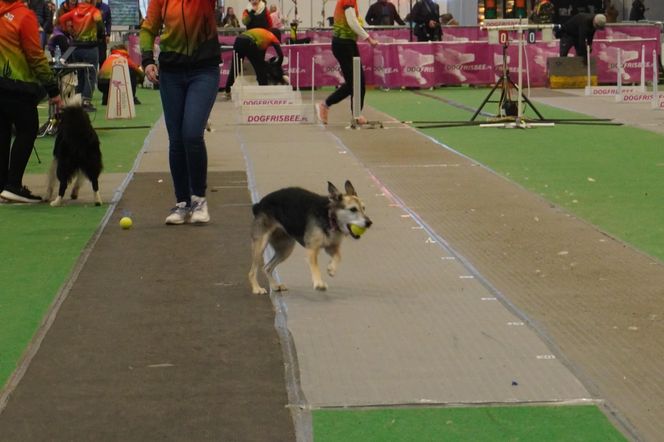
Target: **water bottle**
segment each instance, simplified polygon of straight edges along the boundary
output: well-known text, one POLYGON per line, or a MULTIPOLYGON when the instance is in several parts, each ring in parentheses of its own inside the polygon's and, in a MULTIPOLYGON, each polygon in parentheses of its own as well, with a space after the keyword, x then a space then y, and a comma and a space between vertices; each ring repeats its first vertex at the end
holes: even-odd
POLYGON ((61 51, 59 46, 56 46, 54 52, 54 65, 57 66, 61 66, 62 64, 61 58, 62 56, 61 51))

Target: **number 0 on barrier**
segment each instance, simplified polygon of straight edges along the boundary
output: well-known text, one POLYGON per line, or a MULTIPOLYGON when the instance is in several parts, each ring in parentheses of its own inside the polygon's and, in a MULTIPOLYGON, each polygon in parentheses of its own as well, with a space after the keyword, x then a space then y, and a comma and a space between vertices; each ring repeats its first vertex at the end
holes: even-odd
POLYGON ((498 42, 502 45, 507 45, 509 42, 509 31, 505 30, 500 30, 498 33, 498 42))

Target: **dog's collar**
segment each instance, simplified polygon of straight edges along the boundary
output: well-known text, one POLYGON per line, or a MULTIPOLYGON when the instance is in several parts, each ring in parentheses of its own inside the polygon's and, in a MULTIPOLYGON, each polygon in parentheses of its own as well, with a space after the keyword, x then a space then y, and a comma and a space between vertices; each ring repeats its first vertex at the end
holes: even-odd
POLYGON ((338 230, 336 231, 340 231, 339 224, 338 226, 337 220, 332 210, 328 210, 328 217, 330 229, 333 231, 338 230))

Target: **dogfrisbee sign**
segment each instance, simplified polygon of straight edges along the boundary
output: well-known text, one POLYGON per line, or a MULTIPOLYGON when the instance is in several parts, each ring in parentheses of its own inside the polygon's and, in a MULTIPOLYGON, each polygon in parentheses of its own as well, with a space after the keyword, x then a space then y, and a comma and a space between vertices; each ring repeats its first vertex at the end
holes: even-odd
POLYGON ((106 112, 106 119, 131 119, 135 117, 134 99, 131 86, 129 72, 128 63, 126 59, 122 57, 118 57, 112 64, 112 72, 109 87, 108 102, 106 112))

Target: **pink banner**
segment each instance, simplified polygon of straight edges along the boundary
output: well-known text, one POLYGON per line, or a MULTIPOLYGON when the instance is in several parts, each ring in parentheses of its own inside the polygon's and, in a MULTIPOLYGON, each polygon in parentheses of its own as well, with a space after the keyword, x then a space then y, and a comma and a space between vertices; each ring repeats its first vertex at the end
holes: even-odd
POLYGON ((485 45, 469 43, 463 43, 449 44, 438 44, 434 45, 434 52, 436 76, 435 83, 447 85, 452 84, 488 84, 494 81, 491 74, 493 70, 493 62, 492 53, 486 50, 485 45))
MULTIPOLYGON (((359 46, 366 82, 383 88, 417 87, 426 88, 439 85, 489 85, 495 83, 502 71, 502 45, 489 43, 486 31, 476 27, 445 27, 442 42, 420 43, 408 43, 409 31, 404 28, 369 30, 370 34, 382 43, 375 48, 361 42, 359 46)), ((656 26, 630 25, 607 26, 609 27, 596 33, 592 55, 597 59, 597 70, 600 83, 615 84, 617 79, 617 60, 619 50, 625 67, 623 83, 640 82, 642 46, 645 50, 646 80, 652 76, 653 50, 660 54, 660 29, 656 26)), ((281 46, 285 56, 284 69, 290 77, 292 85, 307 89, 312 86, 312 59, 314 63, 314 87, 339 85, 344 81, 338 64, 331 51, 331 30, 311 30, 301 34, 319 43, 281 46)), ((539 41, 533 44, 525 44, 523 85, 545 86, 547 82, 546 62, 548 57, 557 57, 559 53, 559 40, 548 43, 539 41)), ((518 82, 518 58, 517 45, 513 43, 508 46, 507 60, 512 80, 518 82)), ((141 60, 137 34, 130 34, 128 38, 128 47, 131 59, 138 64, 141 60)), ((221 68, 223 86, 230 68, 232 52, 222 52, 223 64, 221 68)), ((220 43, 226 46, 233 45, 234 36, 220 36, 220 43)))

